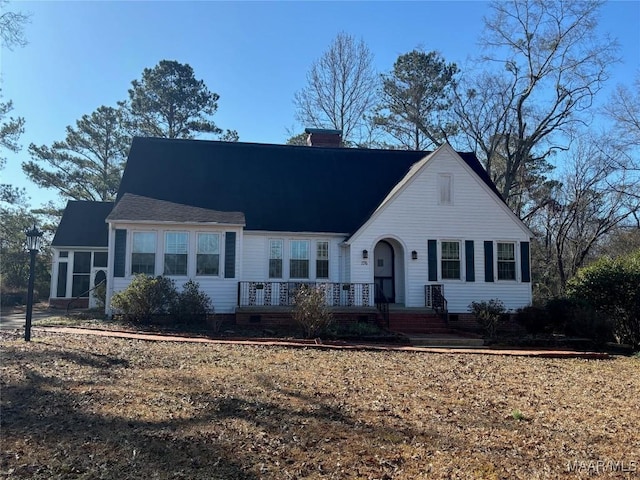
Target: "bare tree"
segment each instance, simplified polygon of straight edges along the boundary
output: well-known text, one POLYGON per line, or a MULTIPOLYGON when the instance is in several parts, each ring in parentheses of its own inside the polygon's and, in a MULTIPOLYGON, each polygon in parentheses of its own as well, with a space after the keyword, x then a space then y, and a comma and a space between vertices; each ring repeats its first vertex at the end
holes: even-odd
POLYGON ((616 59, 617 43, 609 38, 598 36, 596 19, 601 2, 594 0, 579 1, 567 0, 512 0, 508 2, 496 1, 492 3, 493 16, 485 20, 486 35, 480 40, 485 52, 481 59, 483 65, 496 64, 501 68, 463 80, 456 90, 455 112, 468 143, 482 156, 489 173, 499 186, 504 197, 509 200, 520 187, 521 170, 545 161, 552 152, 569 148, 565 135, 577 126, 591 106, 594 98, 608 77, 607 69, 616 59), (495 169, 496 152, 500 152, 504 162, 500 169, 495 169))
POLYGON ((24 34, 24 25, 30 21, 30 14, 22 12, 10 11, 7 10, 9 4, 9 0, 0 0, 0 38, 3 46, 11 50, 16 46, 24 46, 28 43, 24 34))
POLYGON ((614 121, 617 137, 622 147, 640 148, 640 71, 635 77, 633 88, 629 88, 623 85, 619 85, 609 101, 604 108, 605 112, 610 119, 614 121))
POLYGON ((307 75, 307 85, 295 94, 294 103, 296 110, 296 118, 306 127, 338 129, 343 132, 342 139, 346 142, 358 143, 359 129, 363 127, 366 121, 366 117, 371 111, 375 103, 378 81, 373 65, 373 56, 363 40, 357 41, 353 37, 343 32, 338 34, 328 49, 312 66, 307 75))
POLYGON ((610 156, 604 154, 597 140, 590 137, 578 142, 560 178, 561 182, 555 183, 549 192, 545 205, 531 221, 531 227, 537 233, 543 249, 546 268, 554 269, 558 279, 558 290, 554 294, 561 294, 567 282, 591 257, 598 246, 618 230, 633 227, 638 228, 637 216, 640 211, 640 199, 627 193, 637 188, 637 179, 620 169, 610 156))

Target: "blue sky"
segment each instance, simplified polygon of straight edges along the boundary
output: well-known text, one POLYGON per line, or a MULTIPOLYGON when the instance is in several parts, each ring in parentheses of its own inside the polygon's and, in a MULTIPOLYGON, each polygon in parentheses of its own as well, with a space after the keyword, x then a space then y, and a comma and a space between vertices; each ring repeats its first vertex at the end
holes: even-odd
MULTIPOLYGON (((296 124, 292 100, 295 91, 304 86, 306 74, 312 62, 323 53, 338 32, 344 31, 365 41, 374 55, 376 68, 382 72, 390 69, 397 56, 416 47, 439 51, 447 61, 456 62, 463 70, 466 61, 479 52, 477 42, 483 26, 482 18, 490 13, 486 2, 199 2, 29 2, 12 2, 11 8, 31 12, 31 22, 25 30, 29 45, 12 51, 2 50, 0 60, 3 101, 13 100, 14 114, 26 118, 26 130, 21 140, 24 149, 18 154, 9 153, 2 181, 26 188, 33 207, 58 198, 56 192, 40 190, 23 176, 20 163, 29 159, 27 148, 30 143, 49 145, 65 138, 65 127, 102 105, 115 106, 116 101, 126 99, 131 80, 140 78, 143 68, 155 66, 162 58, 191 64, 197 77, 220 96, 218 113, 213 118, 221 128, 237 129, 242 142, 285 143, 288 129, 301 130, 296 124)), ((618 38, 623 63, 613 66, 610 89, 618 83, 631 84, 633 76, 640 71, 640 0, 607 2, 602 10, 600 29, 618 38)))

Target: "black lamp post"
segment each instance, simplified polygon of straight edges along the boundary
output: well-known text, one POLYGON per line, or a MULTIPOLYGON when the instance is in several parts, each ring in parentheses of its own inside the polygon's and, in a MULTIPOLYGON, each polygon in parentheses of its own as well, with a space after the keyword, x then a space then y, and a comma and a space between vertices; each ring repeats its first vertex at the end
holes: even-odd
POLYGON ((35 275, 35 260, 37 252, 40 246, 40 243, 43 232, 39 231, 34 223, 33 228, 25 231, 25 233, 27 240, 27 247, 30 253, 30 265, 28 286, 26 318, 25 333, 25 341, 30 341, 31 335, 31 327, 33 303, 33 295, 35 275))

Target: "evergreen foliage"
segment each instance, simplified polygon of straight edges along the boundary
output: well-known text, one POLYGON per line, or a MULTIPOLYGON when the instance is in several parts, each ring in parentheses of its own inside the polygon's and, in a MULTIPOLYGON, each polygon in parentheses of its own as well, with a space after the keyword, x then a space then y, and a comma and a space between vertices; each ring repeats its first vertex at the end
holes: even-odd
POLYGON ((631 344, 636 349, 640 348, 640 250, 633 253, 613 259, 609 258, 603 258, 589 266, 581 269, 573 279, 569 281, 567 292, 570 298, 588 305, 600 315, 606 317, 613 327, 613 332, 618 342, 631 344))

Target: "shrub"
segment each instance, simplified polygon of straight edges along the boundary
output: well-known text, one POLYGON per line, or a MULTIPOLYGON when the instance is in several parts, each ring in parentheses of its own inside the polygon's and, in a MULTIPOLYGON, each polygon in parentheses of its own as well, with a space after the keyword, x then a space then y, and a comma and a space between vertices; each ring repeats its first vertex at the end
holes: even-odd
POLYGON ((526 329, 527 332, 534 335, 542 333, 548 332, 552 329, 549 318, 545 309, 540 307, 532 306, 527 306, 517 310, 515 320, 526 329))
POLYGON ((506 309, 502 301, 498 299, 492 299, 488 301, 472 302, 469 306, 469 310, 476 318, 476 319, 483 329, 487 337, 492 338, 496 337, 499 324, 505 321, 506 317, 505 315, 506 309))
POLYGON ((312 286, 302 285, 295 293, 294 301, 295 305, 293 314, 294 320, 302 327, 304 338, 313 338, 325 333, 333 322, 333 317, 326 304, 324 287, 320 286, 312 286))
POLYGON ((213 313, 214 309, 210 297, 205 293, 201 291, 197 282, 190 280, 183 286, 182 292, 177 293, 169 311, 179 322, 191 325, 206 324, 207 316, 213 313))
POLYGON ((138 322, 147 322, 155 315, 167 314, 175 301, 177 294, 173 280, 162 276, 153 277, 145 275, 137 274, 133 279, 127 288, 113 295, 111 302, 112 306, 121 312, 127 319, 138 322))
POLYGON ((572 300, 581 302, 591 307, 600 317, 608 320, 616 339, 621 343, 629 343, 635 348, 640 348, 640 282, 640 250, 631 254, 614 259, 604 258, 578 271, 577 275, 568 283, 567 294, 572 300))

